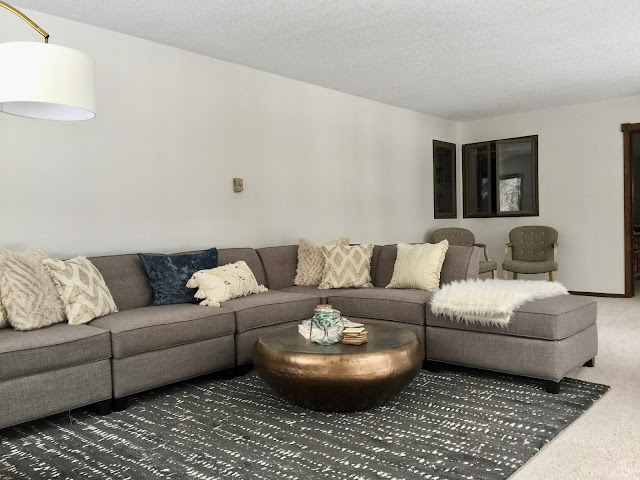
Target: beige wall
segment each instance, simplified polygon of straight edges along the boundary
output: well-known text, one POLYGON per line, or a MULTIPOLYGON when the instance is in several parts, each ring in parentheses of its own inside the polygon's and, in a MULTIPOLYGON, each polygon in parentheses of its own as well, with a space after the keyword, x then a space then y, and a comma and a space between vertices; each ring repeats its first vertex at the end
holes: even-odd
MULTIPOLYGON (((570 290, 609 293, 624 293, 623 150, 621 123, 640 122, 640 95, 591 103, 467 122, 461 125, 460 144, 537 134, 539 143, 539 177, 540 217, 481 219, 462 219, 462 195, 459 191, 460 214, 456 223, 474 231, 478 240, 489 244, 492 258, 501 261, 509 230, 516 226, 533 224, 550 225, 559 230, 559 278, 570 290)), ((459 185, 463 184, 459 173, 459 185)))
MULTIPOLYGON (((97 119, 79 123, 46 122, 0 115, 0 247, 20 249, 38 245, 59 256, 146 251, 172 251, 213 246, 261 246, 296 243, 301 235, 320 241, 346 233, 355 241, 393 242, 425 240, 436 227, 458 224, 474 230, 479 241, 489 243, 492 257, 500 262, 509 229, 521 224, 547 224, 560 231, 560 280, 573 290, 618 293, 624 292, 621 122, 640 122, 640 96, 461 123, 389 106, 40 13, 27 12, 51 34, 51 42, 83 50, 97 60, 97 119), (539 134, 540 216, 510 219, 462 219, 461 156, 458 148, 458 220, 433 220, 432 139, 461 143, 539 134), (232 192, 232 177, 245 178, 245 193, 232 192)), ((40 40, 36 33, 11 15, 0 15, 0 41, 40 40)))
MULTIPOLYGON (((0 115, 0 247, 20 249, 37 245, 58 256, 146 251, 172 251, 213 246, 262 246, 297 243, 300 236, 324 241, 345 233, 354 241, 422 241, 433 218, 431 140, 457 141, 457 123, 359 98, 85 25, 33 12, 27 12, 51 34, 51 42, 83 50, 95 58, 97 69, 97 118, 84 123, 47 122, 0 115), (237 194, 232 191, 232 177, 244 177, 245 193, 237 194)), ((0 42, 22 40, 40 41, 38 35, 12 15, 0 15, 0 42)))

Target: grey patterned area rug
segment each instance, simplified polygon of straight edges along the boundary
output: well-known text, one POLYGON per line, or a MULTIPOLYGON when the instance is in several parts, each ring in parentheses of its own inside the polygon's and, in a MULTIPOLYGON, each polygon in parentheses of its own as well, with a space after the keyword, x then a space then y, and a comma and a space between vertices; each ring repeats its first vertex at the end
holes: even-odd
POLYGON ((565 378, 560 395, 547 394, 538 381, 466 369, 447 369, 437 373, 421 372, 411 385, 391 402, 374 410, 348 414, 319 413, 302 409, 277 397, 254 372, 229 381, 207 377, 148 392, 131 400, 128 410, 102 417, 80 410, 0 431, 0 479, 105 479, 109 478, 152 479, 401 479, 506 479, 606 392, 607 386, 565 378))

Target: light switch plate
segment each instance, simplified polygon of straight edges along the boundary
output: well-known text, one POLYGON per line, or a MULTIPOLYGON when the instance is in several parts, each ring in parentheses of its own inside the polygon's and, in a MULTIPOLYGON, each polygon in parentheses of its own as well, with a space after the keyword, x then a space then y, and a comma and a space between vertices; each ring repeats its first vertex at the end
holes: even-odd
POLYGON ((241 178, 234 178, 233 181, 234 188, 234 192, 242 192, 243 190, 243 179, 241 178))

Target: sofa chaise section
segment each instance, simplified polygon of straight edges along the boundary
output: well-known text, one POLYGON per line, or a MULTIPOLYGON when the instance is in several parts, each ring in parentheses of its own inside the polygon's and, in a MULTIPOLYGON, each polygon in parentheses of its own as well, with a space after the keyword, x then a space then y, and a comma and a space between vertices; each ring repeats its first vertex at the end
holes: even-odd
POLYGON ((586 296, 561 295, 528 302, 516 309, 507 327, 455 321, 441 315, 435 316, 427 309, 427 360, 454 364, 531 377, 545 380, 547 391, 558 393, 560 380, 576 368, 586 364, 592 366, 598 349, 597 324, 597 303, 586 296))
POLYGON ((111 400, 111 345, 109 332, 86 325, 72 326, 65 324, 57 324, 42 329, 23 332, 7 329, 0 330, 0 398, 2 402, 0 409, 0 429, 9 426, 91 404, 111 400))

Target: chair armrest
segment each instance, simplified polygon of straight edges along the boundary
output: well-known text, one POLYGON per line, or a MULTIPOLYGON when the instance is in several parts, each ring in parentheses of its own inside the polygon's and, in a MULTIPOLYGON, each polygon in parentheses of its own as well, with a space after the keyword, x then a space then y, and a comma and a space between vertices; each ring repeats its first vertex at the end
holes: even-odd
POLYGON ((473 246, 475 246, 483 248, 484 250, 485 261, 490 261, 490 259, 488 255, 488 248, 486 244, 480 243, 474 243, 473 246))
POLYGON ((513 247, 513 243, 506 243, 505 245, 504 256, 504 260, 505 262, 508 261, 509 252, 509 248, 511 248, 513 247))

